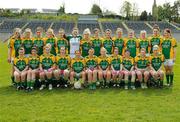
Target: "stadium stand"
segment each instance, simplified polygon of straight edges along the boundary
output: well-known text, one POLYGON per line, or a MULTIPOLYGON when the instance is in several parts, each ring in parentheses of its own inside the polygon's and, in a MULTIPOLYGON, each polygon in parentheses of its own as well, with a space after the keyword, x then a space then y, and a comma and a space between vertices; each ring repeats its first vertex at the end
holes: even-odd
POLYGON ((49 28, 52 22, 50 21, 43 21, 40 20, 36 21, 30 21, 26 27, 24 28, 30 28, 32 30, 33 34, 38 26, 39 26, 43 28, 45 32, 48 28, 49 28))
POLYGON ((180 32, 179 30, 178 30, 167 22, 165 22, 157 21, 159 22, 155 21, 151 21, 153 22, 147 22, 152 26, 154 26, 156 23, 158 25, 161 31, 167 28, 171 29, 173 33, 180 32))
POLYGON ((83 33, 84 29, 89 28, 91 32, 92 32, 94 28, 100 28, 99 25, 98 20, 98 16, 96 15, 81 15, 80 17, 79 15, 77 26, 79 30, 79 33, 83 33))
POLYGON ((180 24, 178 23, 172 23, 175 25, 179 28, 180 28, 180 24))
POLYGON ((151 31, 152 31, 150 27, 145 24, 145 22, 141 21, 126 21, 125 24, 129 27, 127 28, 135 30, 135 33, 138 35, 139 34, 141 30, 145 30, 148 32, 146 33, 151 33, 151 31))
POLYGON ((14 28, 18 27, 21 28, 28 22, 21 20, 5 20, 1 26, 0 27, 0 32, 3 33, 12 33, 14 28))
POLYGON ((99 22, 90 20, 88 21, 78 21, 78 28, 80 33, 83 33, 84 29, 89 28, 91 32, 92 32, 94 28, 100 28, 98 23, 99 22))
POLYGON ((101 22, 103 30, 105 31, 107 29, 111 29, 113 35, 114 34, 116 33, 116 29, 118 28, 122 28, 125 35, 125 32, 127 32, 123 25, 121 24, 123 23, 117 22, 101 22))
POLYGON ((63 28, 64 29, 66 34, 71 34, 71 32, 73 28, 75 25, 75 23, 73 22, 68 22, 63 21, 59 22, 54 22, 54 23, 51 28, 53 29, 55 34, 57 34, 60 28, 63 28))

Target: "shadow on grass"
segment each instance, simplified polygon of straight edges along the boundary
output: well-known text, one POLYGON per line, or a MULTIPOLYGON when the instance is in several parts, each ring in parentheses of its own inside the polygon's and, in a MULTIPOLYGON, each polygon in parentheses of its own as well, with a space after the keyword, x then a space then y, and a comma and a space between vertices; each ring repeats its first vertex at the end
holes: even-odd
POLYGON ((146 89, 144 90, 139 88, 135 90, 126 90, 117 88, 101 89, 97 88, 99 89, 93 91, 88 89, 78 90, 73 90, 69 88, 64 89, 60 88, 55 88, 51 91, 50 92, 47 88, 41 91, 40 91, 37 89, 31 92, 26 92, 25 90, 17 91, 15 87, 11 86, 2 86, 1 88, 0 86, 0 91, 1 95, 20 95, 24 96, 29 95, 37 95, 44 96, 55 95, 59 95, 78 94, 76 95, 81 94, 96 95, 96 92, 99 95, 103 95, 103 96, 107 94, 112 94, 116 95, 118 94, 125 93, 133 95, 141 95, 149 97, 150 96, 165 96, 171 94, 172 94, 173 88, 168 88, 166 87, 162 89, 152 88, 146 89))

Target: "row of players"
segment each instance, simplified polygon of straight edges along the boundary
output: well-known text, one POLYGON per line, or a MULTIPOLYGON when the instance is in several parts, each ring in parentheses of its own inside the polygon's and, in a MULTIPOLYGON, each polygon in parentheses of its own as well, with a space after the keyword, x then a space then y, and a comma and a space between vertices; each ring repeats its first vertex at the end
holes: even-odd
POLYGON ((84 57, 88 55, 88 51, 90 48, 94 48, 96 57, 100 55, 100 47, 105 47, 107 51, 107 54, 112 54, 114 47, 118 47, 119 49, 119 55, 122 55, 125 49, 128 48, 130 51, 133 58, 138 54, 141 48, 145 48, 147 53, 152 53, 152 48, 154 45, 158 45, 162 50, 165 56, 169 59, 173 55, 167 52, 172 52, 172 47, 176 47, 176 40, 171 36, 171 32, 169 29, 165 29, 164 32, 163 36, 160 36, 159 28, 155 27, 153 30, 153 35, 149 37, 147 37, 146 31, 144 30, 143 29, 140 33, 140 38, 136 38, 133 30, 129 30, 128 33, 128 37, 123 37, 123 31, 121 28, 117 28, 116 35, 115 37, 111 37, 111 30, 109 29, 108 28, 105 32, 105 37, 103 38, 99 37, 100 33, 99 29, 94 29, 94 35, 95 36, 91 37, 91 33, 89 29, 85 29, 83 33, 83 37, 78 34, 78 29, 74 28, 72 32, 72 35, 66 37, 63 29, 59 29, 59 33, 56 38, 52 29, 48 29, 46 33, 46 37, 43 37, 43 29, 39 26, 36 31, 36 36, 32 38, 32 34, 31 29, 27 28, 24 32, 25 33, 21 34, 21 29, 17 28, 14 31, 14 35, 10 38, 9 43, 9 48, 8 59, 10 63, 11 57, 17 57, 18 55, 18 51, 19 47, 23 46, 25 49, 25 55, 27 56, 31 53, 31 49, 34 45, 38 47, 38 54, 39 56, 43 54, 43 49, 44 45, 50 43, 52 47, 51 52, 55 56, 58 52, 59 54, 60 47, 64 46, 71 57, 72 59, 74 56, 76 48, 77 49, 81 49, 82 53, 83 58, 84 57))
MULTIPOLYGON (((75 50, 80 49, 83 57, 87 57, 89 49, 93 48, 94 50, 94 55, 99 56, 100 56, 100 47, 104 47, 107 51, 108 56, 109 55, 113 53, 116 46, 118 49, 118 53, 119 55, 123 55, 125 54, 125 50, 128 49, 132 58, 135 58, 141 49, 144 48, 146 51, 147 55, 151 54, 154 45, 158 45, 159 47, 159 52, 160 52, 164 55, 165 59, 164 67, 165 67, 166 72, 166 76, 168 84, 169 84, 170 79, 173 79, 173 65, 175 61, 176 55, 176 48, 177 44, 175 39, 173 38, 172 37, 171 32, 169 29, 165 29, 164 32, 163 36, 160 36, 159 32, 159 28, 157 26, 153 28, 153 35, 147 39, 146 35, 146 31, 141 31, 139 40, 138 38, 137 40, 134 35, 134 31, 133 30, 129 30, 127 39, 122 37, 123 33, 122 29, 118 28, 116 32, 117 36, 113 38, 111 38, 111 30, 107 29, 105 32, 105 38, 100 38, 99 35, 99 29, 94 29, 94 34, 93 38, 90 38, 91 33, 89 29, 85 29, 83 33, 83 39, 82 37, 78 35, 78 29, 74 28, 71 35, 67 37, 64 34, 64 30, 60 28, 57 38, 55 37, 52 29, 48 29, 47 34, 47 38, 43 38, 42 33, 43 32, 41 27, 38 27, 36 33, 37 36, 34 38, 32 38, 32 34, 30 29, 26 29, 21 39, 21 30, 17 28, 15 29, 14 34, 10 39, 9 42, 8 61, 11 62, 14 58, 18 56, 18 49, 22 46, 24 47, 25 51, 25 55, 27 58, 30 54, 33 46, 39 47, 38 48, 37 54, 41 56, 44 52, 43 51, 44 45, 49 44, 47 43, 51 44, 51 48, 50 53, 54 55, 58 54, 60 51, 60 47, 65 47, 66 53, 69 53, 70 57, 73 58, 75 57, 75 50)), ((14 75, 14 70, 12 70, 12 80, 14 75)))
MULTIPOLYGON (((103 46, 100 50, 100 56, 98 57, 94 55, 94 48, 89 49, 88 54, 84 59, 82 56, 81 51, 77 50, 75 52, 75 57, 71 59, 67 53, 65 47, 61 47, 59 53, 56 57, 50 53, 51 49, 51 45, 47 44, 44 48, 44 54, 39 57, 37 54, 37 48, 35 47, 32 48, 31 54, 28 59, 24 54, 26 52, 22 46, 19 50, 19 56, 13 60, 15 69, 14 74, 18 90, 24 88, 27 80, 27 90, 29 91, 33 90, 34 85, 36 78, 39 78, 41 85, 40 90, 44 89, 45 84, 49 86, 49 90, 52 90, 52 80, 54 76, 58 85, 62 82, 63 78, 66 86, 68 82, 69 84, 76 88, 82 88, 86 82, 90 89, 96 89, 97 82, 103 87, 109 87, 110 83, 114 86, 119 86, 124 77, 125 89, 131 88, 134 90, 136 89, 134 84, 137 76, 138 81, 141 83, 141 88, 146 89, 147 87, 147 83, 152 81, 148 80, 151 74, 156 84, 160 87, 163 87, 164 71, 161 69, 163 68, 164 56, 159 52, 159 48, 156 44, 153 48, 153 52, 151 56, 146 56, 146 52, 145 48, 141 48, 140 53, 134 58, 130 57, 130 52, 127 48, 125 51, 125 55, 123 57, 118 54, 119 50, 116 46, 112 55, 107 55, 107 51, 103 46), (75 80, 80 79, 82 80, 75 80)), ((169 83, 172 85, 172 82, 169 83)))

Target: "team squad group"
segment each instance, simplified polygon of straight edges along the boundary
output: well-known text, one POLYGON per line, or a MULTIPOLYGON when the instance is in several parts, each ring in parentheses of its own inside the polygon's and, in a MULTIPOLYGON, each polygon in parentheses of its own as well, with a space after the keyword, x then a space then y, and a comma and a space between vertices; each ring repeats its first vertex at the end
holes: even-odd
POLYGON ((161 36, 159 27, 155 25, 152 30, 152 35, 148 37, 145 30, 140 31, 139 38, 135 36, 134 30, 130 29, 128 31, 127 37, 123 37, 123 30, 120 28, 117 29, 113 37, 110 29, 105 30, 104 34, 101 34, 99 29, 95 28, 92 33, 88 28, 84 30, 82 36, 79 35, 78 28, 73 28, 72 35, 66 35, 64 29, 60 28, 58 34, 55 36, 53 29, 49 28, 45 34, 42 27, 37 27, 33 36, 31 29, 27 28, 23 31, 19 28, 15 28, 12 36, 10 37, 8 45, 8 62, 12 64, 11 77, 13 85, 19 90, 31 91, 35 88, 42 90, 47 87, 50 91, 55 87, 70 87, 73 89, 79 89, 88 88, 94 91, 97 87, 103 88, 116 87, 118 88, 131 89, 135 90, 137 88, 147 89, 149 87, 153 87, 163 88, 164 84, 169 87, 173 85, 173 79, 174 75, 173 68, 176 58, 176 50, 177 44, 176 39, 172 37, 171 29, 162 30, 162 34, 161 36), (166 77, 166 83, 164 83, 164 77, 166 77))

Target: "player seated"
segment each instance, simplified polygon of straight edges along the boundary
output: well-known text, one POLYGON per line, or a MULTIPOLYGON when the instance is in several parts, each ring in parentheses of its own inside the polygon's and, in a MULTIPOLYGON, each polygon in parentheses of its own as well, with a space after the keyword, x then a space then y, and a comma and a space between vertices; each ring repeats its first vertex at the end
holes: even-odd
POLYGON ((45 84, 46 82, 49 87, 49 90, 52 90, 52 81, 53 71, 55 68, 55 59, 54 55, 50 53, 51 49, 51 45, 50 44, 46 44, 46 46, 44 48, 44 54, 40 56, 40 79, 41 85, 40 90, 43 90, 46 85, 45 84))
POLYGON ((164 57, 159 51, 159 47, 160 46, 156 45, 154 46, 153 47, 153 54, 151 54, 150 59, 151 64, 151 68, 150 73, 153 78, 158 86, 159 87, 161 87, 162 89, 163 85, 164 75, 164 71, 162 69, 162 65, 164 61, 164 57))
POLYGON ((141 84, 141 88, 143 89, 147 89, 148 87, 147 88, 147 84, 149 77, 149 59, 146 55, 146 50, 145 48, 141 48, 139 55, 138 54, 135 58, 135 68, 138 80, 141 84))
POLYGON ((24 88, 26 87, 26 83, 25 80, 26 82, 26 78, 28 67, 28 60, 25 56, 24 53, 25 55, 25 51, 23 47, 20 47, 19 50, 19 56, 14 59, 14 74, 15 80, 17 87, 16 86, 17 90, 25 89, 24 88))
POLYGON ((135 82, 136 75, 134 69, 134 60, 130 55, 130 51, 127 49, 126 48, 123 59, 122 60, 123 74, 125 83, 125 87, 124 87, 125 89, 132 88, 134 90, 136 89, 134 84, 135 82))
POLYGON ((56 57, 56 70, 54 72, 54 76, 57 82, 57 87, 61 86, 60 85, 64 87, 67 87, 67 83, 69 76, 69 71, 70 61, 70 57, 67 53, 66 55, 66 48, 62 46, 61 48, 60 46, 60 52, 56 57))
POLYGON ((89 89, 96 89, 97 74, 97 64, 98 64, 97 60, 97 56, 94 55, 94 50, 92 47, 88 52, 89 54, 86 58, 85 56, 86 71, 87 80, 88 80, 89 89))
POLYGON ((119 50, 116 46, 114 49, 114 52, 110 58, 111 60, 110 64, 111 62, 111 70, 112 76, 113 86, 116 87, 117 86, 118 88, 121 81, 123 75, 122 74, 122 58, 119 54, 119 50))
POLYGON ((110 64, 110 60, 108 56, 107 55, 107 51, 103 46, 100 51, 100 55, 101 54, 98 58, 98 76, 101 87, 105 87, 108 88, 109 86, 109 85, 111 78, 110 64))
POLYGON ((27 86, 26 90, 29 91, 33 90, 34 88, 35 81, 38 76, 39 78, 39 66, 40 62, 39 61, 39 57, 37 53, 38 53, 37 48, 38 47, 32 47, 31 54, 29 57, 29 64, 28 62, 29 68, 27 76, 27 86))
POLYGON ((71 61, 71 65, 70 80, 70 84, 74 86, 71 88, 76 88, 75 85, 77 81, 77 84, 80 84, 80 87, 77 89, 81 89, 84 84, 86 78, 85 69, 85 63, 83 57, 81 56, 81 52, 80 50, 76 50, 75 52, 75 56, 71 61))

